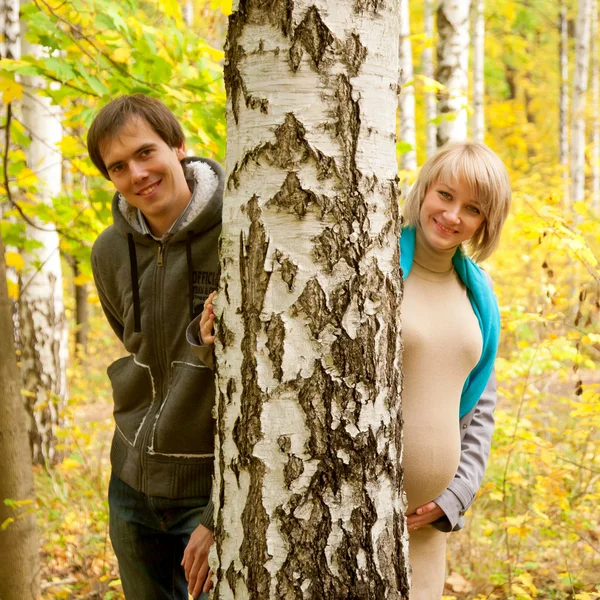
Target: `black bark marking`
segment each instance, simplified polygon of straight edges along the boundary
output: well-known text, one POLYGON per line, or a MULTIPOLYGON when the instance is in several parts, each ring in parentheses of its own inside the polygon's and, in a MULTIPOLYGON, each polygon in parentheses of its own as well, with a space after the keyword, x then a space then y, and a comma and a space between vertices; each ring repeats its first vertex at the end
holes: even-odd
POLYGON ((349 77, 356 77, 365 61, 367 56, 367 48, 361 44, 359 36, 355 33, 352 33, 346 40, 344 46, 344 52, 342 56, 342 60, 347 67, 349 77))
POLYGON ((291 440, 289 436, 285 435, 280 435, 277 441, 277 442, 280 449, 284 454, 288 454, 290 452, 291 448, 291 440))
POLYGON ((280 381, 283 376, 282 366, 284 350, 285 326, 280 315, 274 315, 266 326, 267 340, 266 344, 273 367, 273 374, 276 379, 280 381))
POLYGON ((303 189, 296 173, 291 171, 287 176, 280 190, 275 196, 266 203, 266 207, 270 208, 276 207, 287 212, 293 212, 300 218, 304 217, 308 211, 311 205, 320 206, 318 196, 311 191, 303 189))
POLYGON ((346 161, 344 173, 351 184, 352 191, 356 193, 358 185, 359 173, 356 166, 356 154, 360 129, 360 115, 359 102, 352 99, 352 86, 347 76, 339 74, 335 93, 337 121, 335 127, 335 133, 343 150, 342 154, 346 161))
POLYGON ((284 468, 284 480, 286 485, 289 490, 291 485, 297 478, 301 476, 304 471, 304 462, 299 458, 292 454, 284 468))
POLYGON ((295 30, 292 43, 290 50, 290 62, 293 70, 297 71, 301 62, 302 57, 305 51, 309 54, 317 72, 321 63, 325 59, 325 55, 329 47, 333 44, 335 39, 331 32, 323 22, 316 7, 312 6, 308 10, 304 18, 295 30))
POLYGON ((313 337, 317 338, 322 330, 330 321, 330 314, 327 305, 326 297, 324 292, 316 278, 312 278, 306 285, 300 296, 290 310, 290 314, 294 317, 301 313, 305 314, 307 318, 309 328, 313 337))
POLYGON ((384 5, 385 0, 355 0, 354 9, 356 13, 360 13, 369 12, 377 15, 381 9, 384 5))
POLYGON ((244 28, 250 24, 261 24, 267 22, 277 29, 281 30, 286 37, 289 35, 292 21, 293 0, 241 0, 237 11, 230 15, 227 39, 225 45, 225 56, 224 77, 227 94, 231 101, 234 118, 237 124, 239 115, 239 102, 242 95, 248 108, 259 109, 265 114, 268 109, 268 101, 264 98, 257 98, 248 93, 238 66, 245 56, 245 51, 239 43, 244 28))
POLYGON ((298 271, 298 267, 288 258, 283 256, 283 255, 278 249, 274 253, 274 257, 275 261, 279 264, 281 268, 280 270, 282 279, 287 285, 289 290, 292 291, 294 286, 294 282, 298 271))
POLYGON ((339 179, 334 160, 311 147, 305 138, 305 128, 292 113, 287 113, 284 121, 274 132, 275 142, 268 142, 260 145, 245 154, 243 158, 234 168, 228 181, 229 190, 233 187, 238 188, 241 174, 249 164, 265 164, 278 167, 283 170, 290 171, 298 170, 312 161, 316 168, 319 178, 323 179, 335 176, 339 179))
POLYGON ((250 488, 241 519, 244 535, 244 540, 240 549, 240 559, 248 571, 247 580, 252 600, 268 600, 270 575, 264 566, 269 557, 266 544, 266 536, 269 520, 262 502, 262 488, 265 468, 262 462, 253 455, 254 446, 262 438, 261 413, 265 399, 258 383, 256 356, 257 344, 257 334, 261 329, 260 317, 269 280, 269 273, 263 269, 268 247, 268 241, 263 223, 257 197, 253 196, 245 207, 251 224, 246 240, 242 234, 240 242, 240 273, 244 332, 241 347, 243 357, 241 370, 242 390, 240 401, 240 417, 235 423, 233 437, 239 451, 239 469, 248 472, 250 479, 250 488))

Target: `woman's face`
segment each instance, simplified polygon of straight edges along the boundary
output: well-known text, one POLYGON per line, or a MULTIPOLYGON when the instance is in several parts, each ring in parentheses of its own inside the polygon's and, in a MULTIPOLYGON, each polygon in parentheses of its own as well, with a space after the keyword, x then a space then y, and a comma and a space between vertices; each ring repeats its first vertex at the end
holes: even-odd
POLYGON ((427 191, 420 210, 420 223, 427 242, 434 248, 441 250, 451 249, 470 239, 485 221, 480 204, 472 198, 468 184, 461 179, 449 184, 434 182, 427 191))

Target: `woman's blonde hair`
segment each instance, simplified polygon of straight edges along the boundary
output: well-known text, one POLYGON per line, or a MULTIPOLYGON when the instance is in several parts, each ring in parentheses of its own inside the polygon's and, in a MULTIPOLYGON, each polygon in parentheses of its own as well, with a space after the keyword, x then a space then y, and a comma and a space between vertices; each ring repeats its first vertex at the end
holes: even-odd
POLYGON ((503 163, 493 151, 482 143, 467 141, 447 144, 424 164, 404 203, 403 215, 406 225, 419 226, 420 210, 426 194, 433 183, 456 184, 460 178, 467 184, 474 199, 479 203, 485 219, 482 225, 467 243, 469 256, 478 261, 484 260, 490 256, 498 245, 502 228, 509 212, 511 199, 511 188, 507 170, 503 163))

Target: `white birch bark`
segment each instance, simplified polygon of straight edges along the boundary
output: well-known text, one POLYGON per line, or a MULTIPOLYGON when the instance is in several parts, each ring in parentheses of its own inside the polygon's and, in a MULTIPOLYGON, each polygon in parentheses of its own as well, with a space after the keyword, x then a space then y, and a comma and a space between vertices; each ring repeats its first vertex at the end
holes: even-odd
POLYGON ((399 228, 395 134, 398 93, 399 8, 397 0, 273 1, 245 0, 234 5, 226 48, 227 127, 227 182, 221 246, 222 277, 217 302, 217 354, 215 540, 210 562, 217 578, 215 598, 228 600, 406 598, 408 593, 406 533, 401 496, 400 360, 398 238, 399 228))
POLYGON ((25 424, 27 418, 20 392, 21 385, 13 339, 11 305, 8 299, 4 245, 0 234, 0 355, 2 359, 0 363, 0 460, 0 526, 0 597, 4 600, 22 600, 26 598, 37 598, 39 593, 39 571, 38 534, 35 521, 34 502, 35 498, 31 460, 25 424), (5 499, 23 503, 15 506, 4 503, 5 499))
MULTIPOLYGON (((434 79, 433 50, 434 22, 434 15, 433 0, 424 0, 424 31, 427 41, 422 53, 422 71, 428 85, 434 79)), ((431 90, 426 90, 424 96, 425 102, 426 124, 426 149, 427 157, 431 157, 436 152, 437 146, 437 126, 435 122, 437 114, 437 102, 435 93, 431 90)))
POLYGON ((415 113, 415 104, 412 44, 410 37, 410 21, 409 0, 400 0, 400 53, 401 89, 399 102, 400 114, 400 139, 412 148, 402 154, 402 170, 415 171, 417 167, 416 142, 415 113))
POLYGON ((571 187, 570 202, 583 201, 585 196, 585 146, 586 142, 585 125, 586 94, 588 89, 588 75, 591 5, 591 0, 578 0, 578 11, 576 27, 576 39, 575 68, 573 84, 571 140, 571 187))
POLYGON ((485 83, 484 79, 485 37, 484 0, 476 0, 475 5, 473 28, 473 108, 472 131, 472 140, 484 143, 485 128, 484 113, 484 105, 485 83))
MULTIPOLYGON (((36 462, 53 461, 55 457, 55 429, 62 420, 67 391, 66 370, 68 355, 68 342, 63 297, 62 271, 60 259, 58 234, 47 224, 40 223, 38 228, 27 225, 26 230, 27 239, 40 243, 40 248, 23 254, 25 266, 19 275, 20 282, 18 344, 21 351, 21 369, 24 389, 33 394, 28 400, 30 414, 33 420, 31 435, 33 455, 36 462)), ((52 105, 49 98, 39 93, 44 84, 40 77, 22 77, 25 90, 21 107, 23 125, 32 139, 26 151, 27 165, 37 176, 37 189, 36 202, 50 204, 53 197, 60 194, 62 161, 58 145, 62 137, 60 108, 52 105)), ((42 56, 43 48, 27 41, 23 32, 21 40, 21 55, 42 56)))
POLYGON ((183 0, 182 9, 182 16, 184 21, 187 26, 191 28, 193 26, 194 12, 194 6, 192 0, 183 0))
POLYGON ((441 91, 438 106, 438 113, 444 117, 438 126, 437 135, 437 146, 440 147, 450 141, 466 140, 467 135, 468 81, 468 64, 470 40, 469 29, 470 0, 440 0, 437 11, 437 27, 438 33, 437 56, 437 80, 446 87, 441 91))
POLYGON ((561 0, 559 15, 560 49, 560 68, 561 78, 559 108, 559 161, 562 168, 563 178, 563 202, 565 206, 569 203, 569 105, 569 75, 568 52, 568 30, 567 11, 565 0, 561 0))
POLYGON ((592 59, 592 108, 591 112, 592 118, 592 133, 591 156, 592 171, 591 190, 591 201, 592 209, 596 215, 600 215, 600 125, 599 121, 600 117, 600 88, 599 71, 598 48, 598 0, 593 0, 592 5, 591 32, 592 48, 591 47, 592 59))
POLYGON ((20 28, 19 19, 19 14, 20 4, 19 0, 1 0, 0 5, 0 57, 14 59, 20 58, 19 37, 20 28))

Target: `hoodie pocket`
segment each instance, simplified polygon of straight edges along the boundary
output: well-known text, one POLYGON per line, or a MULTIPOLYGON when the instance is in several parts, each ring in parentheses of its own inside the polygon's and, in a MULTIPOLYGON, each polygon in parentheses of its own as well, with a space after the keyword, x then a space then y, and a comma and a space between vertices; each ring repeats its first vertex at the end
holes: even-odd
POLYGON ((136 362, 134 356, 130 355, 117 360, 108 367, 107 372, 112 385, 114 402, 114 417, 118 429, 131 445, 135 445, 137 438, 145 419, 154 400, 154 387, 151 372, 149 367, 136 362))
POLYGON ((153 449, 154 454, 183 455, 191 458, 196 455, 212 455, 214 451, 214 422, 212 414, 215 392, 214 374, 211 369, 182 362, 173 362, 171 368, 170 387, 164 403, 159 413, 153 437, 153 449))

